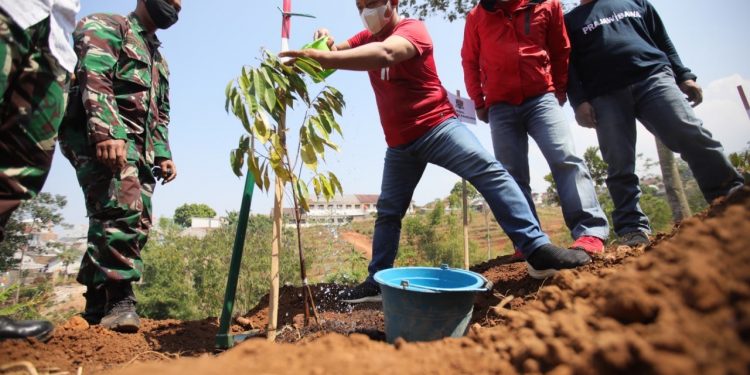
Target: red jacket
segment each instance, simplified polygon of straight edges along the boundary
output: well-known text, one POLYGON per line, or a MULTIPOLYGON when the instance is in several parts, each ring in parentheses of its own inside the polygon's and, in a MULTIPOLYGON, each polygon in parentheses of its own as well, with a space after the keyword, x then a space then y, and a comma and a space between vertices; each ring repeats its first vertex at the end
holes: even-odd
POLYGON ((559 0, 523 0, 520 6, 509 16, 502 10, 487 11, 481 3, 472 9, 466 18, 465 31, 462 52, 462 62, 467 91, 477 108, 484 108, 500 102, 518 105, 527 99, 554 91, 559 101, 564 102, 567 87, 570 44, 565 27, 562 8, 559 0))

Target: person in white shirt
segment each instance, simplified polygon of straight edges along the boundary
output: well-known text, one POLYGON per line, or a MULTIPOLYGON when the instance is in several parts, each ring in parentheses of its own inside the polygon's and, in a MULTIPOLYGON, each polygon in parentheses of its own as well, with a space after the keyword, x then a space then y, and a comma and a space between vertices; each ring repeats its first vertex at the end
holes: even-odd
MULTIPOLYGON (((25 200, 34 198, 42 188, 50 168, 57 138, 58 128, 65 110, 69 78, 77 59, 69 39, 75 24, 75 18, 80 8, 79 0, 0 0, 0 94, 0 189, 0 242, 4 237, 4 227, 13 211, 25 200)), ((34 338, 44 341, 51 336, 54 327, 47 321, 16 321, 0 316, 0 339, 15 338, 34 338)))

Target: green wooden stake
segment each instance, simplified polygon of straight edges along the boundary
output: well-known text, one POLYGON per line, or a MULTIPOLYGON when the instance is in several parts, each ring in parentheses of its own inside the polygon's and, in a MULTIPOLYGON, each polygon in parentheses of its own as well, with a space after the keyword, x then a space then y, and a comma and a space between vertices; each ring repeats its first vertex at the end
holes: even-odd
MULTIPOLYGON (((235 337, 229 334, 233 309, 235 301, 237 285, 243 252, 252 198, 255 182, 253 174, 248 171, 245 184, 238 221, 236 234, 233 249, 221 317, 219 330, 216 336, 216 349, 227 349, 233 347, 235 343, 235 337)), ((237 341, 241 341, 238 336, 237 341)))

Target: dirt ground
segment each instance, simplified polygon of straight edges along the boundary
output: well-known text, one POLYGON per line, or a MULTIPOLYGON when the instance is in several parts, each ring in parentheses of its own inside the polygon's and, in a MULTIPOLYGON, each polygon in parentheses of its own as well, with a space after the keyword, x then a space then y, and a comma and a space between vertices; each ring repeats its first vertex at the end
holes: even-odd
MULTIPOLYGON (((467 337, 426 343, 384 343, 382 314, 377 305, 348 309, 334 303, 339 286, 325 285, 315 287, 321 323, 313 328, 305 328, 299 289, 283 288, 280 322, 285 326, 276 344, 255 338, 219 355, 211 355, 216 319, 195 322, 145 321, 142 332, 130 336, 113 333, 97 328, 76 327, 75 320, 60 328, 48 344, 22 341, 0 343, 0 364, 27 359, 43 371, 53 367, 74 373, 81 366, 84 374, 111 370, 118 374, 222 374, 234 372, 314 374, 345 373, 453 374, 458 373, 487 374, 750 374, 750 188, 746 188, 725 202, 718 203, 708 212, 685 221, 672 234, 659 237, 649 249, 612 248, 588 266, 542 281, 529 279, 523 263, 513 263, 505 256, 473 268, 496 283, 493 291, 477 298, 472 328, 467 337)), ((264 327, 268 314, 263 300, 258 307, 247 313, 235 330, 264 327)))
POLYGON ((354 246, 354 248, 368 259, 372 259, 372 240, 368 237, 362 234, 352 231, 346 231, 341 233, 341 238, 349 243, 354 246))

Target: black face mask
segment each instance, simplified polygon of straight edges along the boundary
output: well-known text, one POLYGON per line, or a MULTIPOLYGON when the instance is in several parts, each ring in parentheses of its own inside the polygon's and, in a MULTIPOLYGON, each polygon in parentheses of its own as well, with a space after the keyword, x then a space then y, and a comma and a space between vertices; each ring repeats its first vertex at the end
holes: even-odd
POLYGON ((486 11, 490 12, 494 11, 497 3, 497 0, 480 0, 480 4, 486 11))
POLYGON ((146 8, 156 27, 160 29, 166 29, 175 24, 178 20, 178 13, 176 9, 165 0, 145 0, 146 8))

